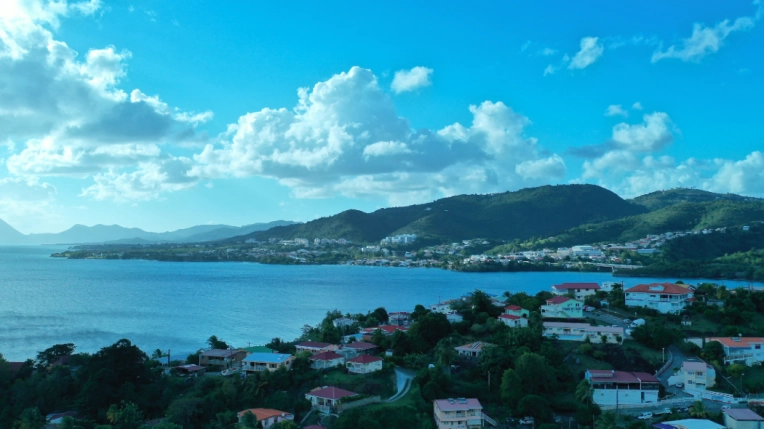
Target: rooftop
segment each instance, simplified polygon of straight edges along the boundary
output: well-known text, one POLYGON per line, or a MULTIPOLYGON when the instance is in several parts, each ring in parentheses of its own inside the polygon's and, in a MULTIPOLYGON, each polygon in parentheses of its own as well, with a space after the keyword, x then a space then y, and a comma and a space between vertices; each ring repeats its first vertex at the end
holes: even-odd
POLYGON ((620 327, 602 326, 595 326, 585 323, 556 322, 543 322, 543 326, 546 328, 551 327, 566 328, 575 329, 592 330, 602 332, 608 332, 621 334, 624 332, 624 328, 620 327))
POLYGON ((522 310, 522 307, 515 305, 510 305, 505 307, 505 310, 509 310, 514 311, 522 310))
POLYGON ((629 383, 659 383, 659 380, 650 374, 641 372, 632 372, 608 370, 586 370, 592 382, 629 383))
POLYGON ((282 416, 292 416, 291 413, 273 409, 259 408, 254 408, 241 411, 238 414, 239 419, 248 412, 250 412, 255 415, 258 421, 265 420, 272 417, 282 416))
POLYGON ((472 398, 450 398, 448 399, 440 399, 434 401, 438 408, 443 411, 454 411, 463 410, 478 409, 482 409, 482 405, 480 403, 478 399, 472 398))
POLYGON ((321 388, 317 388, 307 393, 309 395, 321 398, 330 399, 339 399, 344 397, 355 396, 357 395, 357 393, 349 391, 335 387, 330 387, 326 386, 321 388))
POLYGON ((589 282, 587 283, 564 283, 552 286, 556 289, 559 290, 582 289, 586 289, 599 290, 600 288, 598 283, 589 282))
POLYGON ((687 359, 682 364, 682 369, 690 371, 704 371, 709 367, 704 361, 697 359, 687 359))
POLYGON ((310 360, 315 360, 326 361, 338 359, 343 358, 343 356, 336 353, 332 351, 327 352, 319 353, 309 357, 310 360))
POLYGON ((378 357, 369 355, 361 355, 347 361, 347 362, 352 363, 359 363, 363 364, 375 362, 380 361, 382 361, 382 359, 378 357))
POLYGON ((345 345, 346 348, 350 348, 358 350, 370 350, 376 348, 377 348, 377 346, 373 344, 367 342, 359 341, 354 341, 356 342, 352 342, 345 345))
POLYGON ((668 421, 655 424, 652 426, 659 429, 724 429, 724 426, 705 419, 685 419, 683 420, 668 421))
POLYGON ((471 343, 456 347, 455 348, 455 349, 460 350, 481 350, 485 347, 488 346, 492 346, 492 344, 481 342, 473 342, 475 343, 471 343))
POLYGON ((309 341, 305 341, 307 342, 303 342, 296 344, 296 347, 310 348, 321 349, 328 347, 329 347, 333 344, 327 343, 315 342, 309 341))
POLYGON ((732 409, 722 410, 722 411, 733 419, 739 421, 764 421, 764 418, 753 411, 747 408, 730 408, 732 409))
POLYGON ((662 294, 677 295, 691 294, 694 292, 685 286, 669 283, 654 283, 650 284, 641 284, 625 290, 626 293, 653 293, 657 292, 662 294))
POLYGON ((764 344, 764 337, 714 337, 712 338, 708 338, 707 341, 717 341, 721 342, 725 346, 735 348, 750 348, 752 344, 764 344))
POLYGON ((230 357, 238 353, 238 350, 218 349, 211 349, 213 350, 208 350, 202 353, 202 356, 209 357, 230 357))
POLYGON ((247 362, 251 362, 274 363, 282 363, 286 362, 290 358, 293 356, 289 354, 269 353, 252 353, 242 361, 247 362))
POLYGON ((574 299, 571 298, 566 296, 556 296, 547 300, 546 299, 547 304, 561 304, 574 299))

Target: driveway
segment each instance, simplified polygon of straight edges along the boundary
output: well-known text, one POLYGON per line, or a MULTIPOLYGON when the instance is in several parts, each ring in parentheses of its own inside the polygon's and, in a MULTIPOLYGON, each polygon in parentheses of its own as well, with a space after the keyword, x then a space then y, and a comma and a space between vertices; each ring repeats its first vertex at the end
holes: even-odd
POLYGON ((395 370, 396 374, 397 386, 397 392, 392 396, 384 402, 392 402, 396 401, 401 398, 407 394, 413 382, 415 375, 414 371, 396 367, 395 370))

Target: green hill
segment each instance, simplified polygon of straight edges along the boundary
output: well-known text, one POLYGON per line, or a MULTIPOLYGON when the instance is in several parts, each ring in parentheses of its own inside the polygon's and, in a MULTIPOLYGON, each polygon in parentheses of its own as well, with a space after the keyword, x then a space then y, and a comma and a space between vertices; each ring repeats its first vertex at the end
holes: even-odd
POLYGON ((595 185, 559 185, 524 189, 519 191, 485 195, 461 195, 437 200, 431 203, 382 209, 369 213, 353 210, 349 210, 333 216, 322 218, 303 224, 280 227, 230 239, 238 241, 249 238, 263 239, 274 238, 343 238, 358 242, 374 242, 391 235, 406 233, 418 234, 424 242, 447 242, 481 237, 506 240, 525 239, 535 236, 545 236, 584 224, 603 222, 647 212, 645 208, 628 202, 610 191, 595 185))
POLYGON ((760 200, 755 198, 742 196, 734 194, 720 194, 697 189, 681 188, 676 188, 665 191, 657 191, 634 198, 630 201, 636 204, 643 206, 649 210, 653 211, 673 205, 679 204, 685 202, 691 202, 700 203, 704 202, 727 201, 742 202, 760 200))

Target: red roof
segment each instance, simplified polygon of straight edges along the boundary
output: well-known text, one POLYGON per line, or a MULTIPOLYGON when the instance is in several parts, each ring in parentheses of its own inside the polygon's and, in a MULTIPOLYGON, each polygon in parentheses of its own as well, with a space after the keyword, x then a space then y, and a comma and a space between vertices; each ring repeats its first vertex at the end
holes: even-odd
POLYGON ((258 421, 265 420, 269 418, 276 417, 284 415, 290 415, 292 414, 282 411, 273 409, 259 408, 252 408, 254 409, 243 410, 238 413, 238 417, 240 418, 248 412, 250 412, 255 415, 258 421))
POLYGON ((554 285, 554 288, 558 290, 579 289, 590 289, 599 290, 600 288, 599 283, 588 282, 590 283, 565 283, 554 285))
POLYGON ((694 293, 686 287, 670 283, 653 283, 651 284, 641 284, 628 289, 624 292, 629 293, 655 293, 679 295, 694 293))
POLYGON ((369 355, 361 355, 359 356, 354 358, 347 361, 347 362, 352 363, 358 363, 365 364, 380 361, 382 361, 382 359, 378 357, 369 355))
POLYGON ((522 307, 515 305, 510 305, 505 307, 505 310, 514 310, 512 311, 522 310, 522 307))
POLYGON ((303 342, 296 345, 296 347, 310 348, 321 349, 328 347, 329 347, 333 344, 326 343, 307 341, 308 342, 303 342))
POLYGON ((380 326, 368 328, 366 328, 362 331, 365 333, 372 333, 376 331, 377 330, 381 330, 385 333, 387 334, 391 334, 395 332, 397 330, 403 331, 404 332, 408 330, 408 328, 400 326, 384 325, 386 326, 380 326))
POLYGON ((517 320, 522 318, 519 316, 511 315, 507 314, 503 314, 499 316, 501 318, 513 320, 517 320))
POLYGON ((572 298, 565 296, 556 296, 547 300, 547 304, 561 304, 570 300, 572 300, 572 298))
POLYGON ((321 388, 317 388, 312 391, 308 392, 308 395, 333 400, 351 396, 356 396, 357 393, 334 387, 325 387, 321 388))
POLYGON ((368 350, 372 349, 377 348, 377 346, 373 344, 361 341, 356 341, 345 345, 345 347, 350 348, 352 348, 358 350, 368 350))
POLYGON ((323 352, 309 357, 310 360, 317 360, 326 361, 338 359, 343 358, 343 356, 331 351, 327 352, 323 352))
POLYGON ((752 344, 764 344, 764 337, 714 337, 706 339, 709 341, 717 341, 721 343, 725 346, 735 348, 750 348, 752 344))

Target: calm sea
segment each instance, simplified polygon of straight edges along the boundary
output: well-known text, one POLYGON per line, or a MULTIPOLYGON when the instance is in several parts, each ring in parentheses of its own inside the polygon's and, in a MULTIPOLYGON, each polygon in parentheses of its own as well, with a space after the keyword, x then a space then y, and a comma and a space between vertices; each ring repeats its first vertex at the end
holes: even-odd
MULTIPOLYGON (((57 343, 74 342, 80 351, 93 352, 122 338, 128 338, 147 352, 158 348, 172 349, 174 356, 189 353, 203 346, 207 338, 213 334, 237 346, 264 344, 275 336, 290 340, 299 336, 302 325, 318 323, 328 310, 338 309, 344 312, 366 312, 381 306, 390 311, 411 310, 417 304, 428 305, 442 299, 457 297, 477 288, 496 295, 506 291, 536 293, 560 282, 601 281, 618 280, 607 274, 564 273, 492 273, 468 274, 441 270, 342 266, 286 266, 245 263, 183 263, 144 261, 68 260, 48 257, 63 247, 0 247, 0 352, 10 361, 34 358, 37 352, 57 343)), ((626 286, 665 279, 627 279, 626 286)), ((727 281, 727 286, 739 286, 747 283, 727 281)))

